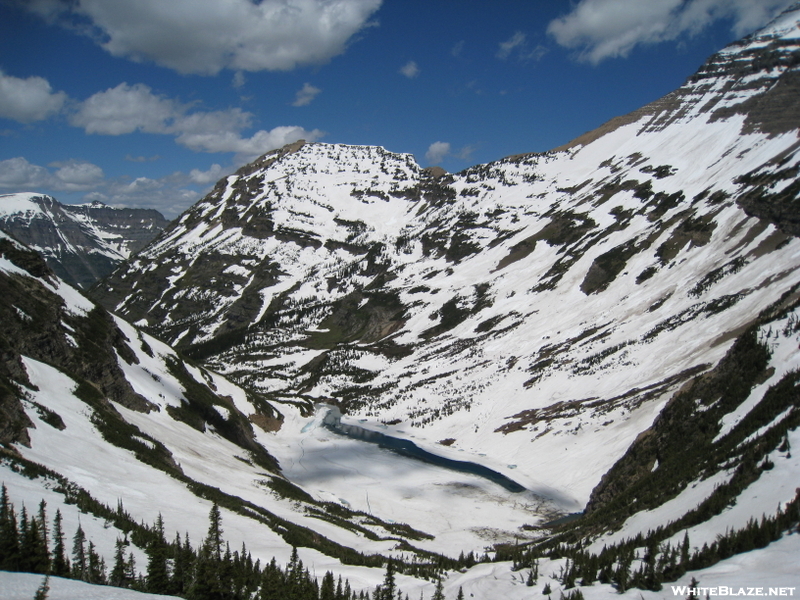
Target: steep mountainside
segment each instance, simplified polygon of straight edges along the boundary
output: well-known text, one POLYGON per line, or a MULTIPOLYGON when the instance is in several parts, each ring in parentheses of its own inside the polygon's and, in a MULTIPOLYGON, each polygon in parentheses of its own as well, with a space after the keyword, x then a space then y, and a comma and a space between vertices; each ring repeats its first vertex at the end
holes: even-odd
POLYGON ((800 112, 796 100, 800 36, 795 9, 755 36, 720 51, 678 91, 557 151, 541 155, 519 155, 452 175, 420 169, 411 157, 373 148, 299 143, 267 155, 228 178, 95 291, 102 304, 242 383, 279 399, 337 402, 349 415, 389 422, 430 442, 446 440, 452 448, 485 455, 569 496, 581 507, 604 474, 684 383, 714 366, 761 311, 797 286, 796 208, 800 112))
MULTIPOLYGON (((757 34, 723 50, 674 93, 549 153, 517 155, 455 174, 419 167, 413 158, 379 148, 297 143, 268 154, 218 183, 214 190, 91 291, 101 308, 58 279, 39 256, 0 232, 0 475, 15 506, 46 501, 63 509, 67 532, 82 522, 107 558, 113 555, 114 538, 129 530, 142 566, 144 527, 162 515, 167 529, 203 539, 211 501, 221 504, 232 549, 245 542, 256 558, 290 564, 294 545, 317 578, 330 568, 361 592, 375 589, 391 556, 397 586, 410 597, 432 597, 435 578, 443 578, 447 597, 521 600, 548 595, 595 600, 615 591, 632 599, 688 597, 687 585, 751 587, 796 586, 799 535, 800 431, 800 243, 798 239, 800 3, 757 34)), ((282 597, 263 580, 264 597, 282 597)))
POLYGON ((52 270, 67 283, 87 289, 97 281, 108 275, 117 265, 156 237, 169 222, 156 210, 113 208, 98 202, 82 205, 63 205, 50 196, 27 193, 0 195, 0 228, 41 253, 52 270))

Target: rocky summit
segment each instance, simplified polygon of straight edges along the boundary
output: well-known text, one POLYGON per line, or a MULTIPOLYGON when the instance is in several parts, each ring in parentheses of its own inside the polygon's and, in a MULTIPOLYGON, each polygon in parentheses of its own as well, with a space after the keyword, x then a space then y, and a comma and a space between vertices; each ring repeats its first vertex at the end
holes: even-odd
MULTIPOLYGON (((800 441, 800 239, 800 5, 760 31, 718 52, 678 90, 548 153, 516 155, 454 174, 420 167, 412 156, 373 147, 298 142, 267 154, 219 182, 214 190, 91 289, 92 302, 71 291, 11 237, 1 240, 5 281, 19 293, 8 298, 4 369, 4 406, 16 425, 5 434, 4 476, 15 499, 31 501, 39 493, 60 504, 82 490, 98 500, 92 511, 114 531, 158 517, 202 540, 209 508, 222 506, 233 548, 245 543, 258 557, 297 569, 297 560, 340 574, 361 592, 385 578, 413 597, 435 594, 436 581, 479 598, 530 598, 533 594, 600 597, 614 591, 645 599, 684 596, 697 585, 754 586, 753 573, 767 572, 761 584, 789 589, 796 574, 800 460, 791 451, 800 441), (48 306, 59 326, 40 324, 31 297, 48 306), (86 366, 101 341, 107 360, 100 372, 86 366), (87 466, 85 448, 114 458, 87 466), (54 338, 65 353, 40 351, 54 338), (38 483, 19 473, 42 468, 38 483)), ((110 553, 112 535, 93 531, 110 553)))

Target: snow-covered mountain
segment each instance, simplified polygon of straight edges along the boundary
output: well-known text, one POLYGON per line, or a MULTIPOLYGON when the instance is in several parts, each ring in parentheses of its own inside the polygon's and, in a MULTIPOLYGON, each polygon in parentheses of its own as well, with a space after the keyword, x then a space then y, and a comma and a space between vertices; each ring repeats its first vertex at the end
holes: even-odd
POLYGON ((796 287, 799 245, 795 229, 800 113, 795 97, 800 37, 795 9, 756 35, 719 52, 679 90, 552 153, 515 156, 452 175, 419 168, 412 157, 374 148, 299 143, 267 155, 229 177, 97 289, 96 297, 107 307, 242 384, 280 399, 336 402, 352 417, 379 420, 432 443, 446 441, 450 449, 485 455, 498 465, 511 465, 532 484, 555 489, 583 508, 599 481, 682 385, 718 362, 759 313, 796 287))
MULTIPOLYGON (((264 562, 273 556, 286 565, 293 544, 319 575, 330 568, 362 591, 380 583, 385 556, 397 558, 398 586, 412 598, 433 593, 429 568, 446 569, 446 596, 521 599, 582 586, 586 599, 624 591, 631 598, 683 598, 693 578, 705 586, 788 587, 796 584, 800 459, 790 451, 800 443, 800 248, 798 218, 800 155, 800 8, 798 4, 761 31, 719 52, 676 92, 547 154, 521 154, 454 174, 419 167, 412 157, 376 148, 299 142, 264 156, 232 175, 91 291, 109 314, 57 279, 34 255, 6 235, 0 239, 3 298, 0 394, 4 413, 2 476, 14 502, 61 504, 76 485, 109 507, 121 499, 134 520, 152 523, 160 510, 169 530, 186 529, 194 540, 202 539, 211 500, 221 499, 232 548, 244 543, 264 562), (30 480, 33 463, 51 471, 30 480)), ((96 515, 91 532, 110 554, 117 531, 96 515)), ((68 532, 78 520, 78 507, 64 504, 68 532)))
POLYGON ((117 265, 156 237, 169 222, 157 211, 150 209, 114 208, 99 202, 81 205, 64 205, 47 195, 28 193, 0 195, 0 228, 41 253, 46 259, 49 266, 66 282, 87 289, 97 281, 110 274, 117 265))

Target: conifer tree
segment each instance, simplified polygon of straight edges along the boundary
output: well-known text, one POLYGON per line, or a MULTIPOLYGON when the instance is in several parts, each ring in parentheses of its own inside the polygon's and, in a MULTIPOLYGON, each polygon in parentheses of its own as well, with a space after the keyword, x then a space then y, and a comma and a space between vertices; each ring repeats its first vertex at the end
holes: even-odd
POLYGON ((80 523, 73 538, 72 565, 72 578, 87 581, 88 571, 88 563, 85 546, 86 540, 85 532, 82 529, 80 523))
POLYGON ((124 540, 117 537, 115 544, 115 548, 114 563, 110 574, 109 583, 113 586, 125 588, 128 587, 126 579, 126 568, 125 549, 128 543, 127 536, 124 540))
POLYGON ((457 596, 456 600, 464 600, 464 595, 462 587, 459 587, 458 595, 457 596))
POLYGON ((390 558, 387 562, 386 570, 383 582, 380 588, 380 596, 377 600, 395 600, 396 585, 395 581, 393 561, 390 558))
POLYGON ((177 595, 183 595, 187 591, 190 579, 192 566, 194 562, 194 553, 190 545, 188 533, 185 534, 185 545, 182 545, 180 536, 176 531, 176 538, 174 544, 175 552, 174 556, 172 576, 170 582, 170 593, 177 595))
POLYGON ((166 541, 164 537, 164 527, 162 515, 159 513, 154 527, 153 536, 146 550, 148 558, 147 577, 147 591, 151 593, 162 594, 166 594, 170 592, 170 584, 167 564, 168 558, 168 549, 166 541))
POLYGON ((93 584, 106 584, 106 572, 104 559, 100 557, 93 542, 89 540, 88 544, 87 557, 87 577, 86 581, 93 584))
POLYGON ((54 517, 53 532, 54 550, 53 548, 51 571, 52 575, 62 577, 68 577, 70 573, 70 565, 66 555, 66 551, 64 538, 62 516, 58 508, 54 517))
POLYGON ((209 526, 206 543, 208 545, 212 555, 216 560, 220 560, 222 556, 223 541, 222 537, 223 531, 221 524, 221 515, 219 507, 215 501, 209 513, 209 526))
POLYGON ((320 588, 320 600, 337 600, 337 596, 335 582, 333 573, 331 571, 327 571, 324 576, 320 588))
POLYGON ((11 504, 5 484, 2 484, 2 488, 0 491, 0 569, 5 570, 15 570, 17 558, 19 550, 19 543, 17 521, 13 505, 11 504))
POLYGON ((43 498, 39 505, 38 517, 39 539, 39 543, 35 553, 36 559, 36 572, 45 573, 49 573, 51 558, 49 550, 49 537, 47 524, 46 503, 43 498))
POLYGON ((445 596, 443 590, 443 582, 440 576, 437 580, 436 585, 433 596, 432 596, 431 600, 445 600, 445 596))
POLYGON ((34 600, 46 600, 50 589, 49 584, 49 574, 47 574, 43 581, 37 589, 34 596, 34 600))

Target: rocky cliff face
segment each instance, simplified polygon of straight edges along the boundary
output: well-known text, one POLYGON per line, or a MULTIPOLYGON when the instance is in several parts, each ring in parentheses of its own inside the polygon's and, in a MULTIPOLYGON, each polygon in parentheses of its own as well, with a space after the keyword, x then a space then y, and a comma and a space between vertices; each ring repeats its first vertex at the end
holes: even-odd
POLYGON ((65 205, 48 196, 32 194, 0 195, 0 228, 42 254, 53 271, 66 282, 87 289, 97 281, 109 274, 119 263, 154 239, 169 222, 158 211, 150 209, 135 209, 113 208, 98 202, 82 205, 65 205))

